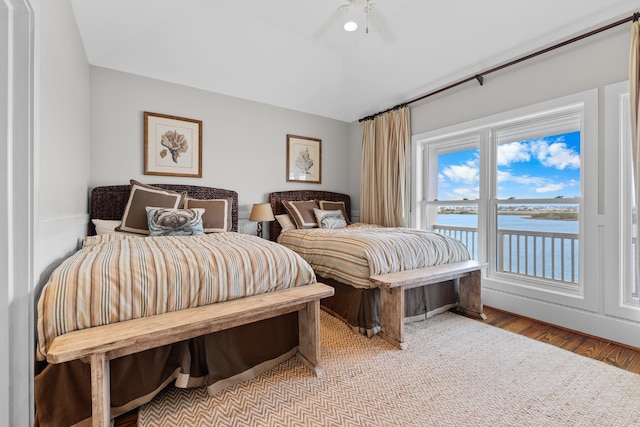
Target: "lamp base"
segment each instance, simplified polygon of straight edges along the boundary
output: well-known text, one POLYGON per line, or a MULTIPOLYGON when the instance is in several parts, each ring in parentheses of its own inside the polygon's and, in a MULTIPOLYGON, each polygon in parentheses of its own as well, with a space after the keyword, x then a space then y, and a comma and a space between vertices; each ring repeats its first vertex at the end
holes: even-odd
POLYGON ((260 220, 257 224, 257 236, 261 238, 262 238, 262 223, 260 220))

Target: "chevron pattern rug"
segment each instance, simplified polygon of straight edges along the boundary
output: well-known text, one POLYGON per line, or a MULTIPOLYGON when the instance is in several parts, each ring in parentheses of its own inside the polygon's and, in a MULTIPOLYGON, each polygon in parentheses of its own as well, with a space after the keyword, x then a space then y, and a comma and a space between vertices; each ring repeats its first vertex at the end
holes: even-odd
POLYGON ((378 337, 370 338, 355 334, 341 321, 321 312, 322 359, 325 375, 317 378, 294 357, 252 380, 227 389, 215 396, 208 396, 205 388, 185 390, 171 386, 138 411, 139 427, 166 426, 254 426, 258 427, 295 426, 441 426, 458 425, 481 426, 640 426, 640 376, 573 353, 448 312, 425 321, 405 325, 408 347, 405 351, 397 350, 378 337))

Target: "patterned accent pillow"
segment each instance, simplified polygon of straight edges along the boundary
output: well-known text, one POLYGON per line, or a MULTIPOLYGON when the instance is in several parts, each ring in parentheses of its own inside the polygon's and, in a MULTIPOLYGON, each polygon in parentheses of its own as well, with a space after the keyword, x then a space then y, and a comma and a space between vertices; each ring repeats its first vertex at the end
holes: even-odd
POLYGON ((202 216, 206 210, 201 208, 187 209, 174 209, 166 208, 146 207, 148 219, 148 225, 151 236, 181 236, 200 235, 204 234, 202 220, 202 216))
POLYGON ((188 209, 195 208, 203 208, 205 211, 202 218, 203 222, 203 231, 206 233, 221 232, 231 231, 232 227, 232 198, 222 199, 208 199, 210 200, 197 199, 186 197, 184 204, 184 208, 188 209))
POLYGON ((342 201, 326 201, 322 200, 318 202, 319 208, 325 210, 341 210, 343 214, 345 220, 347 224, 351 224, 349 215, 346 211, 345 203, 342 201))
POLYGON ((284 201, 282 202, 286 210, 298 229, 318 228, 318 225, 313 210, 319 208, 315 200, 310 200, 308 201, 284 201))
POLYGON ((124 212, 121 225, 114 230, 119 231, 124 231, 141 234, 149 234, 147 214, 145 208, 149 206, 153 207, 178 208, 181 206, 186 193, 180 193, 140 183, 134 180, 130 180, 131 188, 129 199, 124 212))
POLYGON ((346 221, 341 210, 328 210, 314 209, 314 213, 320 228, 327 229, 332 229, 345 228, 347 225, 346 221))

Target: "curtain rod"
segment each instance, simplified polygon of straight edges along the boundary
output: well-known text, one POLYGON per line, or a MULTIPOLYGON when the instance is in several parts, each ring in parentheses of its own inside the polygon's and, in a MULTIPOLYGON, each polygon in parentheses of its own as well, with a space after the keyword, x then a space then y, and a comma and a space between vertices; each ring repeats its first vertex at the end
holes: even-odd
POLYGON ((578 41, 628 22, 640 20, 640 12, 636 12, 631 16, 601 27, 570 39, 532 53, 492 68, 455 82, 444 87, 425 94, 380 112, 359 119, 360 122, 372 119, 380 115, 396 109, 402 108, 408 105, 474 80, 477 80, 480 85, 483 85, 485 75, 495 72, 556 49, 578 41))

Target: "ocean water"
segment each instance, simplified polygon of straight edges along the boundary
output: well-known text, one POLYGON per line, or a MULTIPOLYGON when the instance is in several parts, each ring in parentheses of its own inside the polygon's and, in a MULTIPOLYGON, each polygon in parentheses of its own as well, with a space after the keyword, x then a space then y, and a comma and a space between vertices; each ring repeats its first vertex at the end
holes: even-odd
MULTIPOLYGON (((503 245, 504 253, 502 259, 502 271, 511 272, 555 280, 567 283, 579 283, 579 245, 577 239, 572 246, 569 240, 554 239, 537 237, 535 244, 533 238, 525 239, 512 237, 510 244, 506 237, 503 245), (573 257, 574 263, 572 267, 571 261, 573 257)), ((533 231, 551 233, 564 233, 579 234, 579 222, 566 220, 551 220, 531 219, 529 216, 511 215, 498 215, 498 230, 514 230, 533 231)), ((463 214, 447 214, 438 216, 438 225, 448 225, 477 228, 477 215, 463 214)), ((463 241, 469 248, 472 257, 476 258, 478 252, 477 239, 473 241, 463 241)))
MULTIPOLYGON (((521 216, 517 215, 498 215, 498 229, 504 229, 538 231, 566 233, 579 233, 579 221, 532 219, 525 215, 521 216)), ((437 221, 439 225, 451 225, 467 227, 477 227, 477 215, 465 214, 440 214, 437 221)))

